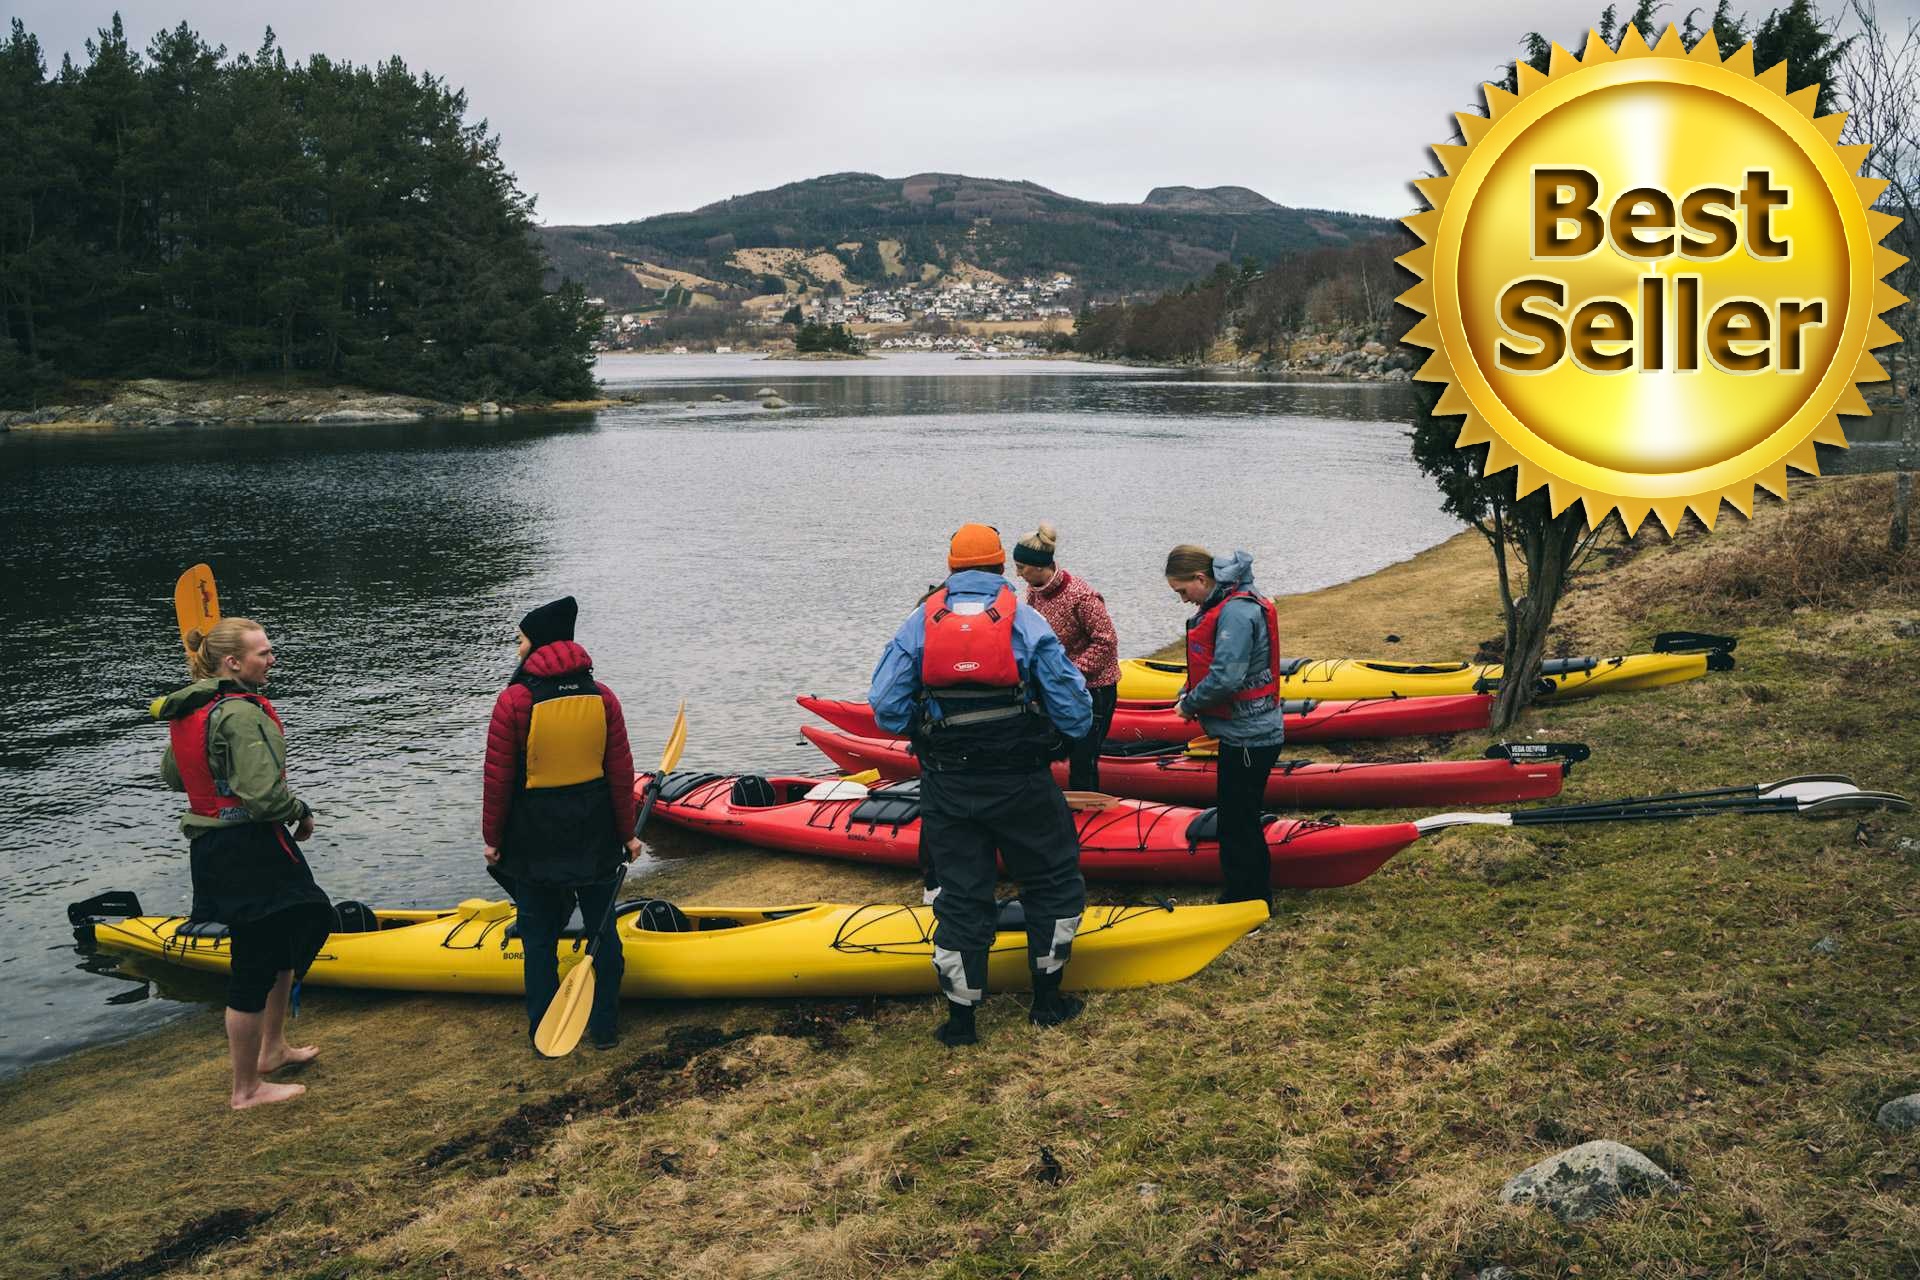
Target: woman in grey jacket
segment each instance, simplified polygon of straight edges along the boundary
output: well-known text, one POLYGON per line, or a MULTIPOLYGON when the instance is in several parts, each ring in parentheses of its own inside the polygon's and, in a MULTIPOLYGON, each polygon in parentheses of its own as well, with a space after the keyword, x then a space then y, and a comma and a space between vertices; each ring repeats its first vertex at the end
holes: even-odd
POLYGON ((1164 572, 1170 589, 1197 610, 1187 624, 1187 685, 1175 707, 1184 718, 1197 719, 1203 731, 1219 740, 1217 795, 1220 858, 1223 872, 1222 902, 1258 900, 1271 904, 1270 857, 1261 824, 1264 789, 1283 742, 1284 724, 1278 684, 1280 669, 1277 616, 1273 603, 1258 593, 1252 578, 1252 558, 1242 550, 1221 558, 1198 546, 1185 543, 1169 552, 1164 572))

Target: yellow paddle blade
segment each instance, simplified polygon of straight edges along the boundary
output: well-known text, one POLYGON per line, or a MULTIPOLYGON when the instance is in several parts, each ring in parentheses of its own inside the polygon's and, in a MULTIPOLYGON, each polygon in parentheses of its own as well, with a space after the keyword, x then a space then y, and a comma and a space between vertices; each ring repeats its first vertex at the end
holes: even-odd
POLYGON ((1187 745, 1187 755, 1192 758, 1213 758, 1219 755, 1219 739, 1209 736, 1204 736, 1191 740, 1187 745))
POLYGON ((877 768, 871 768, 854 774, 844 775, 841 780, 847 782, 869 786, 880 780, 881 774, 877 768))
POLYGON ((1103 793, 1083 791, 1065 791, 1063 794, 1070 809, 1078 811, 1089 810, 1104 810, 1118 803, 1117 797, 1103 793))
POLYGON ((682 699, 668 740, 662 755, 660 772, 665 773, 673 770, 683 751, 687 737, 686 708, 685 700, 682 699))
POLYGON ((537 1050, 548 1057, 561 1057, 570 1054, 579 1043, 588 1022, 595 989, 594 957, 590 952, 567 973, 535 1032, 534 1043, 537 1050))
POLYGON ((177 621, 183 647, 189 653, 186 643, 187 633, 198 628, 203 634, 221 617, 216 585, 212 571, 206 563, 191 566, 177 579, 174 594, 177 621))

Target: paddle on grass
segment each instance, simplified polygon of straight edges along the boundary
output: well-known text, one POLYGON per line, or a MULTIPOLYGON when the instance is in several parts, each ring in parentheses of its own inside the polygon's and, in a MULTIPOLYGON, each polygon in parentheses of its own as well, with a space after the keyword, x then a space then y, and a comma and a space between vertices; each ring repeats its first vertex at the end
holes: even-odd
POLYGON ((212 571, 206 563, 191 566, 176 581, 174 596, 177 622, 184 650, 190 655, 192 650, 187 641, 190 632, 198 630, 204 635, 221 616, 217 591, 212 571))
MULTIPOLYGON (((599 941, 614 910, 629 864, 623 860, 618 870, 607 910, 591 935, 585 957, 565 976, 534 1034, 535 1048, 546 1057, 562 1057, 571 1053, 584 1033, 590 1014, 595 988, 594 960, 599 941)), ((658 794, 661 776, 675 767, 684 747, 687 733, 684 699, 680 704, 670 736, 663 751, 660 766, 646 787, 634 830, 636 838, 644 828, 658 794)))

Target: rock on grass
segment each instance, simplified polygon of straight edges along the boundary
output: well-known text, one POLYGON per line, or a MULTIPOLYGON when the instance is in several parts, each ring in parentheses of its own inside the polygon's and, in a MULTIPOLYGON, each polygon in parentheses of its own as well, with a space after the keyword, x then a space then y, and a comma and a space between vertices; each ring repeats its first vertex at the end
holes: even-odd
POLYGON ((1884 1129, 1892 1131, 1905 1131, 1920 1127, 1920 1093, 1913 1093, 1890 1101, 1882 1105, 1876 1113, 1876 1123, 1884 1129))
POLYGON ((1661 1193, 1677 1193, 1681 1187, 1662 1168, 1631 1147, 1610 1140, 1587 1142, 1542 1161, 1509 1179, 1499 1195, 1502 1202, 1545 1207, 1565 1223, 1581 1223, 1601 1214, 1623 1200, 1661 1193))

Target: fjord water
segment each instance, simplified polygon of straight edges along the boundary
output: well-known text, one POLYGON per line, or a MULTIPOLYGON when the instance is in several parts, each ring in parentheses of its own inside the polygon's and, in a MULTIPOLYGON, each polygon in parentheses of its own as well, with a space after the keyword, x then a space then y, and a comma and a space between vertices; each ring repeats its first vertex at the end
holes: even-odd
MULTIPOLYGON (((511 671, 514 623, 529 606, 569 592, 581 599, 580 638, 622 700, 641 767, 656 761, 678 698, 687 698, 691 731, 683 768, 819 772, 825 763, 798 739, 796 692, 859 697, 886 637, 942 568, 947 535, 968 519, 995 523, 1011 540, 1047 517, 1062 530, 1061 560, 1106 594, 1126 653, 1143 653, 1178 636, 1183 612, 1158 571, 1173 543, 1248 548, 1268 592, 1304 590, 1361 575, 1440 541, 1456 529, 1407 457, 1405 386, 1302 383, 1033 361, 964 362, 931 355, 830 365, 697 356, 606 358, 602 378, 645 399, 595 414, 391 425, 316 425, 0 435, 0 629, 14 667, 0 722, 0 1071, 143 1028, 183 1008, 135 980, 81 972, 62 907, 104 889, 134 889, 149 912, 184 913, 190 901, 186 844, 156 770, 166 733, 145 714, 149 699, 186 681, 169 600, 177 573, 203 559, 216 570, 225 611, 261 620, 283 659, 269 690, 290 724, 293 784, 320 817, 310 855, 328 892, 380 906, 440 905, 497 892, 480 868, 480 765, 491 700, 511 671), (794 407, 766 411, 752 393, 770 386, 794 407)), ((660 828, 649 842, 699 857, 710 845, 660 828)), ((912 877, 874 872, 874 899, 901 899, 912 877)))

